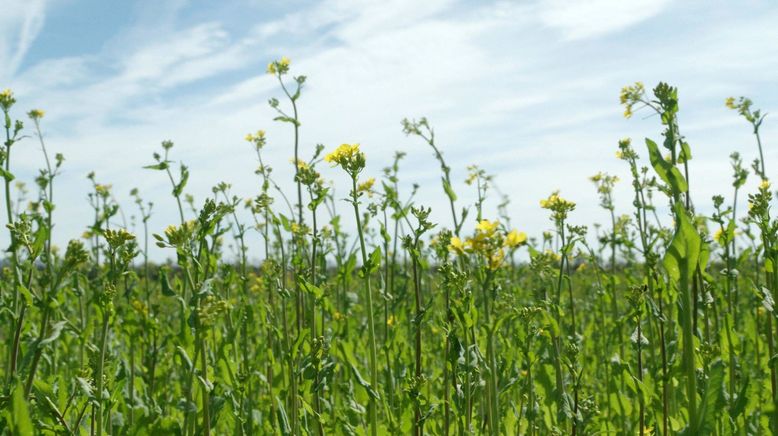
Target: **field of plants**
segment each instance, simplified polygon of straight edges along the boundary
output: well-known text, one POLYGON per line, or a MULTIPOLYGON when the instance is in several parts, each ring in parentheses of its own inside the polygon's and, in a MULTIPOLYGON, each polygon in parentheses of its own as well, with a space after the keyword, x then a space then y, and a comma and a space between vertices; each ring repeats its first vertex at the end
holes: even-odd
POLYGON ((548 215, 550 231, 530 237, 512 226, 504 204, 492 211, 484 205, 497 194, 489 173, 471 166, 467 180, 454 180, 432 125, 424 118, 401 121, 409 140, 430 151, 430 165, 440 168, 440 192, 451 204, 447 222, 431 222, 430 209, 416 200, 416 187, 402 182, 402 152, 391 162, 371 162, 357 144, 312 147, 301 143, 298 110, 307 77, 293 74, 288 58, 280 58, 266 69, 278 82, 277 97, 268 101, 288 130, 288 137, 268 139, 262 130, 246 135, 246 155, 257 159, 256 190, 251 198, 235 197, 226 183, 215 185, 209 198, 197 201, 186 192, 190 173, 173 143, 165 140, 140 174, 170 181, 170 204, 150 204, 134 189, 135 204, 118 204, 109 187, 90 175, 94 190, 86 196, 95 218, 63 248, 52 244, 57 216, 57 180, 67 161, 46 151, 44 110, 24 110, 10 89, 0 92, 4 136, 0 159, 8 246, 3 257, 0 290, 0 434, 19 435, 374 435, 469 434, 554 435, 739 435, 778 434, 778 402, 775 301, 778 296, 778 221, 770 215, 774 195, 766 172, 760 128, 766 116, 747 97, 721 99, 754 135, 754 145, 731 153, 731 189, 712 199, 715 210, 708 216, 697 211, 689 177, 693 153, 678 122, 678 89, 662 82, 649 90, 640 82, 622 88, 619 100, 628 118, 638 111, 657 126, 654 139, 613 139, 613 152, 623 163, 622 175, 595 173, 589 180, 610 220, 591 229, 575 224, 575 202, 552 189, 534 212, 548 215), (29 141, 41 146, 41 165, 30 200, 22 201, 14 175, 14 148, 29 141), (287 150, 294 166, 294 190, 285 193, 263 154, 270 146, 287 150), (149 218, 159 208, 174 208, 180 220, 163 229, 149 228, 149 218), (616 183, 631 185, 631 208, 617 211, 614 195, 616 183), (151 244, 164 248, 173 261, 159 265, 148 258, 151 244), (337 167, 341 176, 330 184, 316 169, 337 167), (125 210, 138 218, 135 226, 123 227, 117 217, 125 210), (386 166, 379 180, 365 177, 365 167, 386 166), (456 194, 469 190, 477 194, 475 204, 465 204, 456 194), (263 253, 249 253, 248 241, 260 240, 263 253), (738 199, 748 199, 748 210, 737 209, 738 199), (239 247, 237 257, 224 248, 227 243, 239 247))

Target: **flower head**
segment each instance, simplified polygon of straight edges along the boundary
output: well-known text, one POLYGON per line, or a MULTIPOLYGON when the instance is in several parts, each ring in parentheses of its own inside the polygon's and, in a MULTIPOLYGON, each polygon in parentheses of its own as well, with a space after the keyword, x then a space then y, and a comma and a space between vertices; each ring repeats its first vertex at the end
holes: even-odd
POLYGON ((33 120, 39 120, 44 117, 45 113, 46 112, 40 109, 34 109, 28 112, 28 117, 33 120))
POLYGON ((376 179, 371 177, 366 180, 358 185, 357 190, 359 192, 363 192, 370 193, 373 187, 376 179))
POLYGON ((484 219, 479 222, 476 226, 477 233, 486 236, 492 236, 497 229, 499 225, 499 221, 491 221, 484 219))
POLYGON ((540 206, 545 209, 552 211, 552 219, 556 222, 564 221, 567 217, 568 213, 575 209, 575 203, 559 196, 559 191, 554 191, 548 198, 540 201, 540 206))
POLYGON ((286 74, 289 70, 291 62, 290 59, 284 56, 279 60, 275 60, 269 63, 267 69, 267 74, 277 75, 275 74, 281 75, 286 74))
POLYGON ((716 242, 721 243, 722 241, 722 237, 724 234, 724 232, 722 228, 720 226, 715 232, 713 236, 713 238, 716 242))
POLYGON ((16 102, 15 98, 11 89, 4 89, 0 94, 0 106, 4 111, 8 111, 12 105, 16 102))
POLYGON ((244 139, 248 142, 254 144, 255 148, 260 149, 266 144, 266 135, 264 130, 259 130, 255 133, 247 133, 244 139))
POLYGON ((450 240, 449 246, 449 250, 456 254, 461 255, 465 253, 465 246, 463 242, 459 237, 453 236, 450 240))
POLYGON ((345 170, 354 178, 365 166, 365 154, 359 150, 360 144, 348 144, 344 143, 335 150, 325 156, 324 160, 337 166, 341 166, 345 170))
POLYGON ((634 85, 626 86, 622 88, 620 95, 620 103, 625 106, 624 115, 625 118, 630 118, 633 113, 633 107, 640 102, 641 102, 645 93, 645 89, 642 82, 636 82, 634 85))
POLYGON ((505 240, 504 242, 506 247, 511 248, 515 248, 525 244, 527 240, 527 236, 526 233, 517 231, 518 230, 513 229, 505 235, 505 240))

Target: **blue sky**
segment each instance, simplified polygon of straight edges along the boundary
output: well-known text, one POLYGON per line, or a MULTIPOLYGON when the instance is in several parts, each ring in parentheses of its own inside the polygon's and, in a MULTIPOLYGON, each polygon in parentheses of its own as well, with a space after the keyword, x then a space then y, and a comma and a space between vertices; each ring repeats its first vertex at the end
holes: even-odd
MULTIPOLYGON (((468 165, 477 164, 493 175, 500 189, 510 194, 513 225, 535 236, 548 227, 547 215, 537 204, 555 188, 579 204, 572 220, 583 225, 605 220, 589 177, 600 170, 627 177, 626 167, 614 157, 617 140, 628 135, 640 145, 644 136, 659 137, 658 119, 639 115, 625 120, 617 98, 621 86, 640 80, 650 87, 661 80, 680 87, 681 129, 692 146, 691 186, 698 208, 707 212, 712 194, 731 194, 728 155, 738 150, 749 163, 757 154, 749 126, 723 105, 725 97, 746 95, 767 112, 775 112, 778 101, 778 6, 768 1, 722 2, 647 0, 536 0, 517 2, 436 0, 234 1, 111 2, 94 0, 4 0, 0 23, 0 88, 12 87, 18 97, 17 117, 33 107, 47 110, 43 125, 49 150, 65 154, 64 171, 57 184, 56 239, 62 243, 81 234, 90 220, 87 173, 94 170, 99 182, 111 184, 128 217, 135 211, 127 193, 136 186, 156 207, 150 226, 156 232, 178 219, 165 177, 143 169, 163 139, 174 140, 173 158, 183 160, 193 171, 188 191, 201 201, 220 180, 233 184, 233 194, 246 197, 256 194, 255 159, 243 137, 249 131, 268 130, 267 157, 279 180, 291 180, 292 135, 288 126, 275 123, 267 99, 281 94, 276 83, 264 73, 267 62, 284 54, 291 58, 293 73, 309 76, 301 101, 302 155, 309 155, 317 142, 331 148, 343 142, 360 142, 368 156, 367 176, 379 176, 397 149, 409 154, 400 166, 407 193, 411 183, 420 183, 419 201, 433 207, 433 215, 445 224, 449 220, 438 180, 438 168, 427 146, 402 134, 399 121, 404 117, 427 116, 433 124, 463 201, 472 200, 474 191, 463 183, 468 165)), ((29 184, 42 164, 40 148, 29 138, 16 148, 13 164, 18 177, 29 184)), ((769 115, 763 129, 768 171, 778 170, 778 128, 769 115)), ((622 181, 617 191, 617 212, 629 213, 629 186, 622 181)), ((322 172, 345 192, 343 173, 327 168, 322 172)))

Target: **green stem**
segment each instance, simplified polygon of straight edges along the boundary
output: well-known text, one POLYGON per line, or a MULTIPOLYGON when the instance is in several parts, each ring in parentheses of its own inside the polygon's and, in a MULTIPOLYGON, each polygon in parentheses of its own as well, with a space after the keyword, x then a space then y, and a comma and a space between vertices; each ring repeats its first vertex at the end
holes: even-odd
MULTIPOLYGON (((371 279, 369 273, 366 269, 364 276, 365 284, 366 285, 365 294, 366 307, 368 319, 368 327, 370 378, 371 387, 378 393, 377 354, 374 324, 371 279)), ((352 202, 355 215, 363 265, 368 265, 368 260, 363 230, 358 205, 357 177, 353 174, 352 179, 352 202)), ((371 436, 377 436, 377 399, 370 395, 369 414, 371 436)))

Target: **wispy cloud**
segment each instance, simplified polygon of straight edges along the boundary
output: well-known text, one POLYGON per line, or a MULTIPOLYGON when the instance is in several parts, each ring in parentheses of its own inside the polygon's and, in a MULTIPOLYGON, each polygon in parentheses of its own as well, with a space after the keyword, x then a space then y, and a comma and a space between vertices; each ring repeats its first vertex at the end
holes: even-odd
POLYGON ((625 29, 633 25, 658 15, 669 4, 669 0, 633 0, 629 1, 613 0, 541 0, 539 7, 539 14, 543 23, 561 31, 565 38, 571 40, 599 36, 625 29))
POLYGON ((16 73, 36 37, 41 30, 45 20, 45 0, 9 0, 4 2, 2 14, 0 14, 0 79, 11 77, 16 73))

